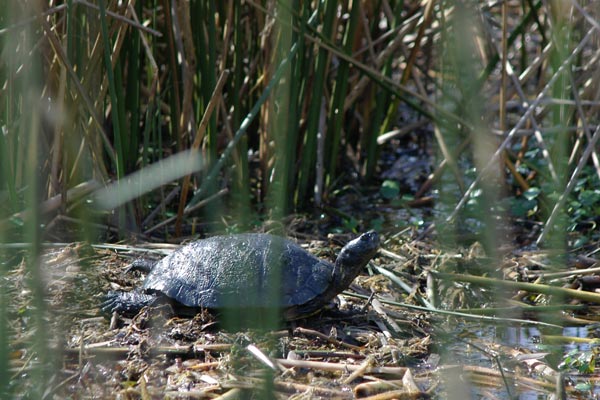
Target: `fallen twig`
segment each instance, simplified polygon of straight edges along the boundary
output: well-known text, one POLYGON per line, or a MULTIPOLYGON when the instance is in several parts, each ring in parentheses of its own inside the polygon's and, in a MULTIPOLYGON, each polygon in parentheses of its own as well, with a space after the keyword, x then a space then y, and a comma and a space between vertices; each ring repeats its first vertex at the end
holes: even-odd
POLYGON ((361 350, 361 347, 346 343, 342 341, 336 339, 317 331, 300 327, 297 327, 294 331, 295 334, 300 334, 317 337, 337 346, 345 347, 357 351, 361 350))
MULTIPOLYGON (((412 309, 439 314, 444 315, 450 315, 461 318, 476 319, 485 322, 495 323, 502 322, 507 322, 528 325, 536 325, 561 328, 561 326, 540 321, 535 321, 522 319, 506 318, 491 316, 475 315, 464 312, 459 312, 447 310, 435 309, 419 306, 413 304, 403 303, 386 300, 380 298, 379 301, 385 304, 391 305, 404 308, 412 309)), ((343 292, 344 295, 365 299, 368 299, 368 296, 347 292, 343 292)), ((398 313, 388 309, 387 313, 394 318, 402 318, 402 316, 398 313)))
POLYGON ((589 292, 541 284, 537 284, 525 282, 518 282, 461 274, 453 274, 437 272, 431 272, 437 277, 457 281, 466 282, 488 287, 499 288, 503 288, 515 290, 522 290, 541 294, 562 296, 600 304, 600 294, 589 292))
MULTIPOLYGON (((207 352, 226 352, 230 350, 233 345, 227 344, 207 344, 205 345, 171 346, 164 346, 150 347, 147 351, 147 356, 154 357, 164 355, 168 355, 186 358, 192 358, 200 356, 207 352)), ((101 347, 97 347, 92 344, 84 346, 80 351, 80 347, 60 349, 68 356, 79 356, 81 350, 85 354, 99 356, 106 356, 116 358, 123 358, 130 354, 134 348, 132 347, 107 347, 104 345, 101 347)), ((216 362, 214 363, 205 363, 205 370, 216 366, 220 363, 216 362)))
MULTIPOLYGON (((353 372, 363 368, 363 366, 359 365, 340 363, 332 363, 315 361, 297 360, 277 359, 276 361, 285 367, 292 368, 296 367, 301 368, 315 369, 332 372, 353 372)), ((407 369, 406 367, 370 367, 363 372, 366 374, 378 374, 399 376, 403 376, 407 369)))

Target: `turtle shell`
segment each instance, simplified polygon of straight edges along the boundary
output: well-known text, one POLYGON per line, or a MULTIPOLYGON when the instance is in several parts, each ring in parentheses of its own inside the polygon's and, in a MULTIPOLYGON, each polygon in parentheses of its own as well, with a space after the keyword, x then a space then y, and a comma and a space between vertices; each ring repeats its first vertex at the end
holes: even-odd
POLYGON ((289 240, 267 234, 239 234, 227 236, 217 236, 191 243, 168 255, 156 264, 145 280, 143 287, 147 292, 158 292, 188 307, 201 307, 213 309, 232 308, 251 308, 255 309, 270 308, 293 309, 302 308, 302 314, 308 314, 318 309, 331 300, 330 296, 322 296, 332 286, 334 265, 319 259, 289 240))

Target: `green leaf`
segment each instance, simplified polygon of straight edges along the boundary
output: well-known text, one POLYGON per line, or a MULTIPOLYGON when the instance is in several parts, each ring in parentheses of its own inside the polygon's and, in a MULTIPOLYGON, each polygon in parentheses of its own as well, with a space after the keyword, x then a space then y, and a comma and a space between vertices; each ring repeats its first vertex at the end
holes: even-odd
POLYGON ((369 224, 371 229, 378 231, 381 231, 383 227, 383 222, 384 224, 385 220, 383 217, 378 217, 373 219, 372 219, 369 224))
POLYGON ((385 199, 389 200, 395 198, 399 195, 400 191, 399 185, 398 182, 390 180, 385 180, 382 184, 380 190, 380 195, 385 199))
POLYGON ((594 205, 600 202, 600 191, 596 190, 585 190, 580 193, 579 198, 580 203, 585 207, 589 207, 594 205))
POLYGON ((590 383, 582 382, 575 385, 575 389, 578 391, 585 392, 592 390, 590 389, 592 388, 590 383))
POLYGON ((356 218, 352 217, 351 218, 343 220, 343 224, 346 231, 355 232, 357 232, 357 228, 359 224, 358 220, 356 218))
POLYGON ((583 246, 589 242, 589 240, 587 237, 583 236, 581 237, 580 237, 573 243, 573 247, 576 248, 582 247, 583 246))
POLYGON ((523 218, 531 215, 537 211, 537 201, 520 198, 514 198, 511 202, 511 212, 514 216, 523 218))
POLYGON ((537 198, 541 192, 540 188, 536 187, 530 187, 530 188, 526 190, 523 194, 524 197, 528 200, 533 200, 537 198))

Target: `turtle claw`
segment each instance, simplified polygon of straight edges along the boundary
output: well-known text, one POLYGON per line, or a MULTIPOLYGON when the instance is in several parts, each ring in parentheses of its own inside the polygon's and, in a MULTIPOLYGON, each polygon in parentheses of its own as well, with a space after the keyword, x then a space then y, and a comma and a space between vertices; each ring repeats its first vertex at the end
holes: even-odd
POLYGON ((101 310, 106 313, 111 313, 115 312, 127 316, 135 316, 143 307, 151 305, 156 301, 157 297, 151 294, 145 294, 135 290, 130 292, 110 291, 106 295, 105 299, 101 304, 101 310))

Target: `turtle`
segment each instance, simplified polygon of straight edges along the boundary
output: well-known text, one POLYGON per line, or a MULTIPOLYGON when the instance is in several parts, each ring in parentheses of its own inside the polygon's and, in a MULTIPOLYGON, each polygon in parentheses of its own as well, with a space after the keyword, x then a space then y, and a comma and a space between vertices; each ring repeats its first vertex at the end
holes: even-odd
POLYGON ((180 248, 156 263, 145 267, 149 271, 142 286, 129 292, 119 291, 109 291, 102 305, 103 310, 110 313, 115 312, 127 316, 134 316, 145 306, 156 304, 159 299, 166 300, 171 304, 189 310, 207 309, 219 311, 228 309, 245 310, 277 309, 283 319, 290 321, 314 314, 349 286, 354 279, 375 255, 379 245, 379 235, 374 231, 369 231, 348 242, 341 250, 334 263, 319 259, 295 243, 282 237, 263 233, 247 233, 216 236, 192 242, 180 248))

